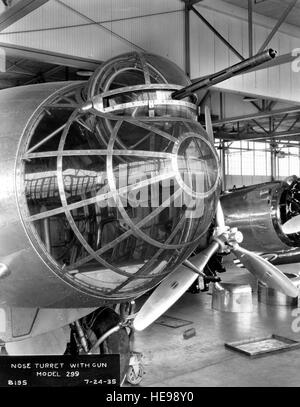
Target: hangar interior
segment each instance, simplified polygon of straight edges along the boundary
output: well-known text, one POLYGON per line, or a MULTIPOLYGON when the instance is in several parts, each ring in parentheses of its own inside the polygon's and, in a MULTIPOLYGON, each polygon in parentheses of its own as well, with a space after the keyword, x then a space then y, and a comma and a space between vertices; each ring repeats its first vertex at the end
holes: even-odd
MULTIPOLYGON (((222 192, 300 175, 300 1, 293 0, 83 0, 1 0, 0 5, 0 90, 35 84, 69 81, 87 81, 102 62, 121 54, 136 51, 157 54, 177 64, 193 82, 227 68, 270 48, 278 51, 276 58, 249 72, 226 80, 197 93, 197 104, 201 124, 205 125, 205 105, 210 108, 216 150, 220 159, 222 176, 222 192)), ((300 386, 299 350, 251 360, 224 348, 224 343, 275 334, 299 341, 299 334, 293 323, 298 315, 291 307, 262 304, 257 299, 257 280, 244 269, 234 265, 222 277, 222 282, 248 284, 253 288, 253 308, 251 312, 225 312, 212 309, 213 290, 196 294, 188 292, 165 314, 172 324, 156 322, 144 331, 135 333, 134 344, 135 350, 142 353, 146 370, 141 386, 300 386), (195 330, 191 338, 185 338, 185 332, 190 328, 195 330)), ((282 266, 285 273, 300 274, 300 263, 282 266)))
POLYGON ((139 2, 132 0, 112 2, 108 1, 51 1, 14 1, 1 3, 0 40, 3 55, 0 82, 0 89, 37 83, 61 80, 78 80, 86 78, 101 62, 113 56, 133 50, 151 52, 167 57, 184 69, 192 80, 219 71, 269 47, 278 51, 280 58, 274 66, 228 80, 199 95, 199 108, 208 103, 211 108, 218 151, 223 158, 224 184, 225 188, 238 187, 285 177, 299 172, 298 132, 299 128, 299 96, 300 82, 296 60, 299 43, 298 17, 299 9, 297 2, 285 1, 212 1, 186 2, 178 0, 139 2), (295 60, 295 71, 289 65, 295 60))

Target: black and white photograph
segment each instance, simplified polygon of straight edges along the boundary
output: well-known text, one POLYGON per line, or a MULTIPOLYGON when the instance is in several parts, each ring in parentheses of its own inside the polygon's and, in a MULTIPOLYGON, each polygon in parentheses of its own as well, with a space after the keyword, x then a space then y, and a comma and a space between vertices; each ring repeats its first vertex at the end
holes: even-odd
POLYGON ((0 0, 0 390, 51 388, 91 390, 107 403, 128 403, 132 405, 161 402, 197 402, 202 388, 251 388, 300 387, 300 0, 0 0))

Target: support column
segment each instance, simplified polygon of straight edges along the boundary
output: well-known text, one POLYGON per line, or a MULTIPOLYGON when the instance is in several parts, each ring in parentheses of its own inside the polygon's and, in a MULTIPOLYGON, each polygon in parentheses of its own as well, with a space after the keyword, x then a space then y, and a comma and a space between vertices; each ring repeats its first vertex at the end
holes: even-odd
POLYGON ((276 179, 277 173, 276 156, 276 149, 273 144, 270 144, 271 150, 271 181, 274 181, 276 179))
MULTIPOLYGON (((221 185, 222 187, 222 191, 225 191, 226 189, 227 182, 226 181, 226 158, 225 149, 226 149, 224 140, 222 140, 220 146, 221 147, 220 158, 221 171, 222 181, 221 185)), ((223 94, 224 93, 220 92, 220 102, 219 100, 220 106, 220 119, 222 120, 224 117, 223 98, 223 94)))
POLYGON ((185 5, 185 70, 188 77, 190 77, 190 11, 188 2, 186 0, 185 5))
POLYGON ((221 166, 222 178, 222 184, 221 182, 222 187, 222 191, 225 191, 227 186, 226 177, 226 149, 225 142, 226 141, 222 140, 221 145, 220 162, 221 166))
POLYGON ((252 57, 253 55, 253 5, 252 1, 254 0, 248 0, 248 34, 249 52, 249 57, 252 57))

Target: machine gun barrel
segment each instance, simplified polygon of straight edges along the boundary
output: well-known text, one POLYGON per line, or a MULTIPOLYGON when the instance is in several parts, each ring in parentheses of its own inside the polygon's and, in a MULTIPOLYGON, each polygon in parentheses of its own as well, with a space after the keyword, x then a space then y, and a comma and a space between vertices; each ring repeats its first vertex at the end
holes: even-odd
POLYGON ((208 88, 232 77, 240 74, 245 73, 250 69, 260 65, 276 57, 277 51, 270 49, 265 51, 232 66, 213 74, 200 79, 188 86, 172 93, 172 99, 182 99, 199 90, 203 90, 204 88, 208 88))

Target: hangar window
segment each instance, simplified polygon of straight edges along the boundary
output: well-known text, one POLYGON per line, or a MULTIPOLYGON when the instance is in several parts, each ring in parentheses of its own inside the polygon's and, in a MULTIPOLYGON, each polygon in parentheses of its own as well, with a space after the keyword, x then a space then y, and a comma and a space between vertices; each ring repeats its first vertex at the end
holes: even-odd
POLYGON ((237 142, 233 142, 230 146, 227 153, 226 167, 226 174, 231 175, 240 175, 242 170, 241 169, 242 165, 241 156, 240 143, 239 141, 237 142))
POLYGON ((241 174, 244 175, 253 175, 255 169, 253 153, 253 143, 245 141, 242 141, 241 144, 241 151, 240 149, 242 165, 242 170, 241 174))
POLYGON ((229 188, 233 185, 237 187, 247 185, 268 181, 270 180, 271 172, 271 152, 268 143, 263 142, 241 141, 229 143, 226 153, 226 159, 225 164, 226 168, 227 184, 229 188))
POLYGON ((270 176, 271 174, 271 154, 266 143, 258 142, 253 143, 254 166, 254 171, 253 175, 260 176, 270 176))
POLYGON ((289 147, 290 157, 290 175, 293 174, 294 174, 298 176, 300 175, 299 166, 300 166, 299 155, 299 147, 291 147, 290 149, 289 147))
POLYGON ((282 144, 278 149, 277 156, 277 174, 278 178, 284 178, 291 175, 295 175, 299 176, 300 174, 299 147, 291 146, 292 147, 286 146, 285 148, 282 144))

